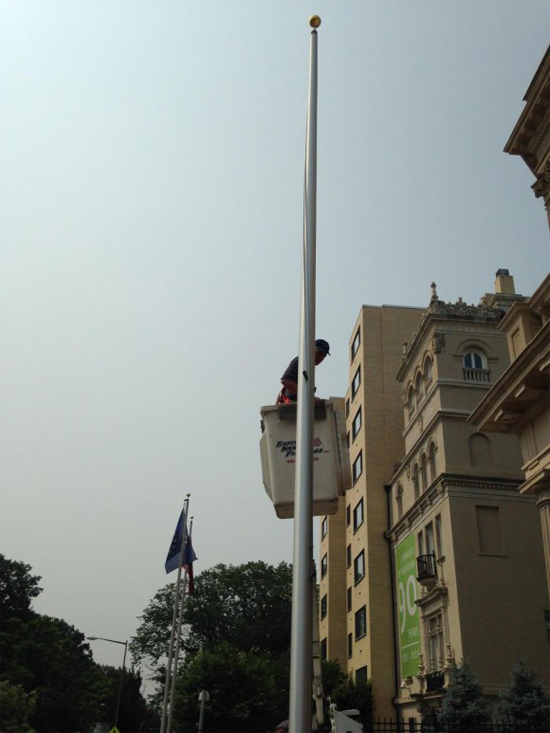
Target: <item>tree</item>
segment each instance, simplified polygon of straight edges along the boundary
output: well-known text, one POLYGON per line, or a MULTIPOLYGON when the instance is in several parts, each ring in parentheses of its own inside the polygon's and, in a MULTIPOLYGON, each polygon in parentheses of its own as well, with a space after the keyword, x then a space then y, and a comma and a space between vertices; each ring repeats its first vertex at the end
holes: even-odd
MULTIPOLYGON (((195 579, 195 594, 186 598, 185 615, 186 633, 183 646, 187 653, 195 654, 199 649, 215 648, 222 642, 228 642, 241 651, 261 650, 279 653, 288 650, 290 635, 292 584, 292 567, 285 562, 274 567, 262 562, 250 562, 239 566, 228 566, 221 564, 203 572, 195 579)), ((172 616, 174 585, 170 584, 158 592, 140 617, 142 621, 130 645, 133 658, 137 663, 147 658, 153 669, 158 671, 164 662, 169 641, 172 616)))
POLYGON ((337 710, 354 709, 359 709, 361 722, 364 727, 365 731, 372 730, 373 706, 373 701, 372 686, 371 682, 356 681, 351 675, 344 675, 340 681, 332 690, 326 689, 325 693, 330 699, 331 703, 336 704, 337 710))
POLYGON ((241 733, 271 730, 276 722, 288 716, 288 654, 281 658, 275 658, 267 652, 240 651, 232 644, 223 642, 218 645, 197 653, 187 661, 178 680, 174 717, 175 729, 178 733, 195 731, 199 715, 199 704, 198 697, 201 690, 207 690, 210 695, 210 702, 206 708, 205 718, 208 730, 221 733, 241 733))
POLYGON ((478 729, 491 720, 487 711, 486 702, 482 694, 481 686, 472 672, 468 664, 462 660, 460 664, 456 666, 452 674, 451 684, 447 689, 443 698, 441 707, 438 713, 438 721, 446 725, 452 726, 455 733, 469 733, 478 729))
POLYGON ((516 663, 512 669, 510 686, 501 693, 498 711, 500 715, 512 724, 515 731, 526 733, 535 733, 550 729, 550 701, 546 696, 541 684, 537 680, 535 672, 527 667, 525 661, 520 659, 516 663))
POLYGON ((27 694, 21 685, 13 685, 6 680, 0 683, 0 730, 4 733, 34 733, 28 722, 34 713, 36 693, 27 694))
POLYGON ((99 665, 102 679, 99 702, 103 712, 103 721, 112 724, 115 719, 119 690, 121 689, 121 696, 118 723, 118 728, 122 731, 137 731, 147 716, 146 702, 140 691, 142 682, 141 674, 133 669, 125 669, 120 689, 122 669, 106 665, 99 665))
MULTIPOLYGON (((206 688, 212 696, 208 728, 226 732, 232 730, 246 731, 272 727, 278 720, 288 716, 288 693, 292 579, 291 567, 285 562, 273 567, 262 562, 251 562, 238 566, 218 565, 200 574, 195 581, 195 593, 186 599, 184 617, 185 629, 175 707, 176 730, 192 721, 194 726, 198 718, 198 694, 206 688)), ((141 616, 141 624, 129 647, 136 662, 147 661, 162 683, 170 632, 174 588, 173 583, 158 592, 141 616)))
POLYGON ((21 562, 7 559, 4 555, 0 553, 0 630, 8 619, 15 617, 23 619, 29 618, 33 613, 31 609, 32 599, 38 596, 42 590, 38 585, 41 576, 30 576, 31 566, 21 562))
POLYGON ((100 716, 99 700, 101 689, 101 679, 98 666, 94 663, 90 650, 83 634, 62 620, 36 614, 26 621, 16 617, 9 618, 0 636, 2 663, 0 678, 22 686, 26 693, 34 692, 36 703, 35 712, 29 722, 38 732, 87 730, 100 716))

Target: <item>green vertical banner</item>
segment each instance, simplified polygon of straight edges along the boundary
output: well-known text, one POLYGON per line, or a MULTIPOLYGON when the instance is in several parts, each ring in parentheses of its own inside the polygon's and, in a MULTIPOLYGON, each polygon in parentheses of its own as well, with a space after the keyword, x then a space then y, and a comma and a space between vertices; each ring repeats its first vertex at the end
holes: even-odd
POLYGON ((401 666, 401 674, 403 679, 418 673, 418 668, 420 648, 420 627, 419 610, 415 603, 417 596, 415 538, 412 534, 396 547, 396 573, 399 631, 399 643, 401 666))

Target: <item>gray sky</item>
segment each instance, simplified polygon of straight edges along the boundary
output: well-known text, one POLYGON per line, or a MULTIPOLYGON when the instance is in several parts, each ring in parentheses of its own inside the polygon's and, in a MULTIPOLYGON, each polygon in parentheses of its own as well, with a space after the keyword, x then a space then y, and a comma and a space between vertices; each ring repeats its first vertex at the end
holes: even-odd
MULTIPOLYGON (((501 152, 523 108, 522 98, 547 46, 550 11, 545 1, 329 2, 82 0, 4 1, 0 4, 0 78, 1 418, 2 423, 0 553, 31 564, 45 587, 35 609, 64 618, 85 633, 124 640, 137 629, 137 617, 166 578, 164 560, 185 493, 191 493, 198 572, 218 563, 291 560, 292 522, 277 519, 262 487, 259 459, 259 407, 274 400, 285 365, 297 353, 305 115, 310 13, 321 14, 318 199, 318 335, 330 341, 333 355, 317 372, 318 395, 342 395, 347 388, 349 335, 362 303, 425 306, 435 279, 441 299, 474 302, 493 287, 495 270, 505 266, 514 275, 518 292, 530 294, 548 270, 548 226, 543 206, 529 188, 534 179, 522 161, 501 152)), ((114 645, 94 643, 96 660, 120 665, 122 651, 114 645)))

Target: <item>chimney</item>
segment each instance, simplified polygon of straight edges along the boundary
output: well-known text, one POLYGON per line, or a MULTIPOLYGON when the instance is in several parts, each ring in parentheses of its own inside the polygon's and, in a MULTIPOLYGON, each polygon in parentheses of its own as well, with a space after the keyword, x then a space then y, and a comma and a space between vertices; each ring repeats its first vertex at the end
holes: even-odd
POLYGON ((509 273, 509 269, 500 269, 496 271, 495 288, 495 294, 515 295, 514 279, 509 273))

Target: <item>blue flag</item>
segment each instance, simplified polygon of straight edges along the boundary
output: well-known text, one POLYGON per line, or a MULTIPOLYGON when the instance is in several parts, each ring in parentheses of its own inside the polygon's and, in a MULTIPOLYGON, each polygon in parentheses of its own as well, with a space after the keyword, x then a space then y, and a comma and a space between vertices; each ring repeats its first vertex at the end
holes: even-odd
POLYGON ((188 574, 188 592, 191 596, 194 592, 194 582, 193 563, 197 558, 192 545, 191 537, 188 536, 184 552, 183 561, 182 565, 188 574))
POLYGON ((184 512, 182 509, 168 553, 165 564, 165 569, 167 574, 177 569, 179 562, 179 557, 181 550, 183 537, 184 512))

